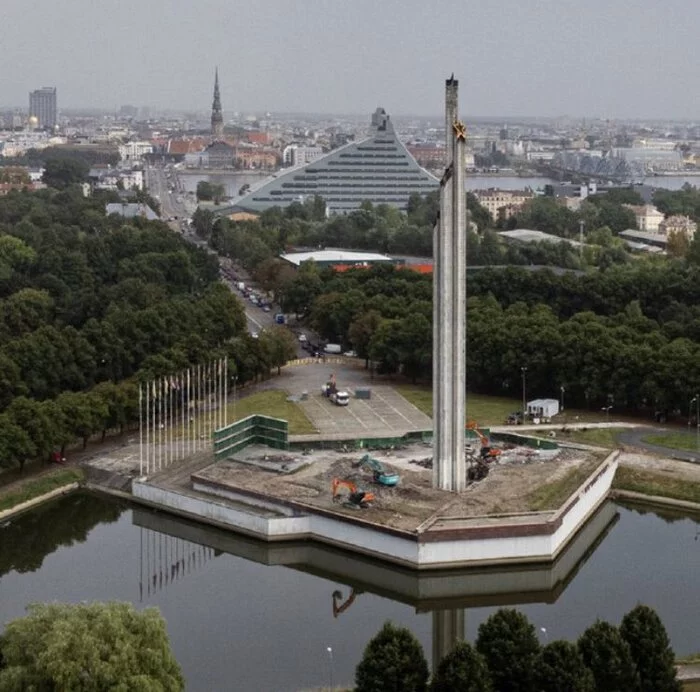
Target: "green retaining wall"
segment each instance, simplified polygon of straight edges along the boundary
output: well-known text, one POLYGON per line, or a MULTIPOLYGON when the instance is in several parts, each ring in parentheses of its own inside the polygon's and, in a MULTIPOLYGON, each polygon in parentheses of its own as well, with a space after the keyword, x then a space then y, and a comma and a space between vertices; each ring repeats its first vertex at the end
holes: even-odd
POLYGON ((551 439, 545 439, 512 433, 502 432, 496 432, 491 436, 495 441, 507 442, 521 446, 527 446, 536 449, 551 450, 555 450, 559 448, 558 443, 551 439))
POLYGON ((289 450, 288 433, 288 422, 284 420, 262 415, 252 415, 213 432, 213 439, 214 455, 216 460, 227 458, 250 445, 257 444, 263 444, 276 449, 289 450))
MULTIPOLYGON (((306 448, 323 449, 338 449, 345 448, 354 450, 371 449, 385 449, 417 442, 423 442, 428 443, 432 442, 433 431, 431 430, 411 432, 399 437, 386 437, 376 438, 370 437, 335 440, 317 440, 301 442, 291 442, 288 448, 297 450, 306 448)), ((521 446, 526 446, 536 449, 551 450, 558 449, 559 445, 555 441, 509 433, 491 433, 490 429, 486 428, 480 430, 484 436, 495 441, 507 442, 521 446)), ((466 429, 465 434, 465 439, 473 440, 477 438, 476 431, 466 429)))
POLYGON ((394 447, 417 442, 430 442, 432 438, 432 431, 414 431, 399 437, 373 437, 326 440, 319 439, 308 442, 290 442, 290 448, 296 450, 309 448, 320 449, 337 449, 346 448, 358 450, 367 449, 388 449, 394 447))

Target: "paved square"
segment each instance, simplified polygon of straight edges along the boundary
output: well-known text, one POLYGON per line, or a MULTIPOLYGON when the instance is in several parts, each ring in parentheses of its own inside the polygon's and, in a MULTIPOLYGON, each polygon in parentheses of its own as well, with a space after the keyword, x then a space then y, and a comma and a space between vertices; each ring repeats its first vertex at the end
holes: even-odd
POLYGON ((309 393, 309 399, 298 403, 320 434, 342 434, 362 436, 378 434, 384 436, 393 433, 399 436, 410 431, 432 429, 432 420, 400 395, 390 386, 375 385, 371 387, 371 399, 367 400, 351 398, 349 405, 345 407, 337 406, 319 393, 309 393))

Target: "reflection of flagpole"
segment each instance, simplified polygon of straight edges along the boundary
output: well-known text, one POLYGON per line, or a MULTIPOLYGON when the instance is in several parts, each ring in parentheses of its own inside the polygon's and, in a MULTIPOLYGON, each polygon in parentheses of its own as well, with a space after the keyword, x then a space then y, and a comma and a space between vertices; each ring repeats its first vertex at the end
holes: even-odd
POLYGON ((143 527, 140 527, 140 545, 139 574, 139 602, 143 602, 143 527))

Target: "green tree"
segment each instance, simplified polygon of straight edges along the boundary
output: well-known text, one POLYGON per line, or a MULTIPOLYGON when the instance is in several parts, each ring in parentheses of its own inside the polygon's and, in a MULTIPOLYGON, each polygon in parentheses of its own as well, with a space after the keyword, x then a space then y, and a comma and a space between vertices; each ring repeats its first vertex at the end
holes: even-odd
POLYGON ((535 679, 537 692, 593 692, 597 690, 592 672, 587 668, 576 645, 565 641, 554 641, 543 648, 535 660, 535 679))
POLYGON ((58 157, 54 158, 48 158, 45 163, 43 180, 47 186, 62 190, 72 184, 86 182, 89 170, 89 166, 84 160, 64 157, 58 157))
POLYGON ((225 196, 225 187, 223 184, 213 183, 203 180, 202 180, 197 183, 196 192, 197 199, 201 201, 214 201, 217 205, 225 196))
POLYGON ((481 233, 486 229, 493 227, 494 223, 490 213, 485 207, 481 205, 477 197, 471 192, 466 192, 466 204, 470 220, 474 222, 481 233))
POLYGON ((667 252, 669 256, 679 258, 684 258, 688 253, 690 245, 690 241, 686 233, 679 231, 672 231, 668 234, 667 241, 667 252))
POLYGON ((477 651, 484 657, 491 672, 494 688, 500 692, 528 692, 536 690, 534 682, 535 663, 540 647, 534 627, 523 614, 513 609, 500 609, 480 625, 476 644, 477 651))
POLYGON ((282 366, 295 357, 297 353, 297 342, 292 332, 284 326, 276 326, 271 328, 263 330, 259 337, 259 344, 266 354, 272 367, 277 367, 278 375, 280 374, 282 366))
POLYGON ((376 310, 368 310, 357 317, 350 325, 348 329, 348 335, 350 342, 360 358, 364 358, 366 367, 368 366, 369 358, 369 350, 372 337, 382 321, 382 315, 376 310))
POLYGON ((23 472, 25 462, 29 459, 36 455, 36 448, 27 432, 13 421, 7 414, 0 414, 0 466, 12 467, 18 465, 23 472))
POLYGON ((603 621, 598 620, 583 633, 578 641, 578 647, 586 666, 592 671, 595 681, 595 689, 599 692, 624 692, 637 690, 639 686, 639 679, 629 645, 622 637, 617 627, 603 621))
POLYGON ((620 627, 620 633, 629 646, 639 674, 640 682, 639 692, 680 692, 682 688, 676 677, 675 658, 666 630, 658 615, 652 608, 639 604, 623 617, 620 627))
POLYGON ((430 687, 430 692, 489 692, 493 690, 489 669, 483 656, 477 652, 469 643, 461 641, 456 644, 453 650, 441 660, 434 674, 430 687))
POLYGON ((367 644, 362 659, 358 665, 355 674, 356 692, 422 692, 427 689, 428 667, 421 645, 408 629, 394 626, 391 622, 386 622, 380 631, 367 644))
POLYGON ((90 436, 103 430, 109 417, 108 404, 96 393, 64 392, 57 398, 56 402, 65 417, 69 429, 74 437, 83 439, 83 448, 87 447, 87 442, 90 436))
POLYGON ((27 616, 9 623, 0 641, 0 650, 4 664, 0 671, 0 692, 20 690, 70 690, 74 692, 149 690, 179 691, 184 689, 184 680, 180 668, 171 651, 164 620, 157 610, 152 607, 138 613, 131 604, 116 603, 75 605, 55 604, 34 604, 29 606, 27 616))

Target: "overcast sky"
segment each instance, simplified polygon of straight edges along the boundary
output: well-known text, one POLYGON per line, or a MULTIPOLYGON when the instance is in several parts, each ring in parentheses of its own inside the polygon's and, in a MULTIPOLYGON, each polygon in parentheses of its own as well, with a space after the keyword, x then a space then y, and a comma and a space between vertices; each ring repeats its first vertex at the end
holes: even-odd
POLYGON ((46 85, 58 87, 59 107, 85 106, 112 108, 125 104, 204 110, 210 108, 214 66, 219 65, 224 113, 266 111, 368 113, 380 104, 394 115, 438 115, 442 112, 443 81, 453 71, 460 80, 461 112, 468 115, 513 115, 700 118, 700 61, 697 57, 700 2, 689 0, 203 0, 0 0, 0 106, 26 106, 29 90, 46 85))

